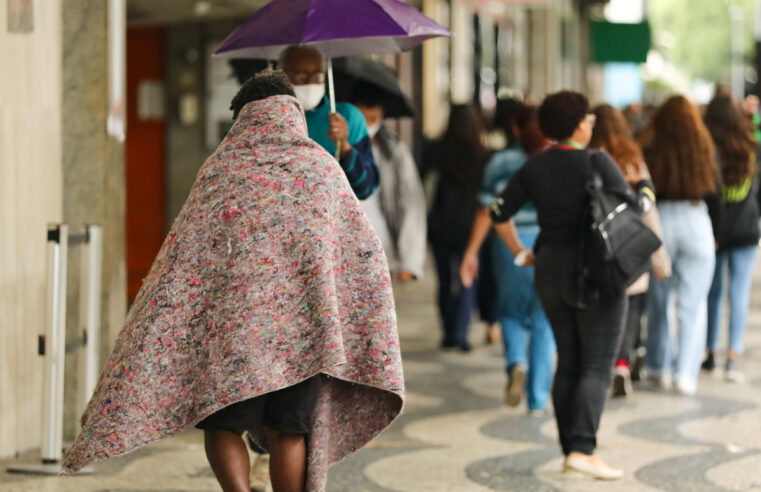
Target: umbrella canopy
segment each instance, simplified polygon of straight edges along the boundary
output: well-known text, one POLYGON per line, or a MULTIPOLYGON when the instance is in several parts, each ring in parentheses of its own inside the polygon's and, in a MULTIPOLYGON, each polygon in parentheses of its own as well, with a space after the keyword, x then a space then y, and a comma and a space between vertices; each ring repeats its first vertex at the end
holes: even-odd
POLYGON ((338 100, 349 100, 355 87, 361 82, 370 84, 383 91, 383 104, 385 116, 389 118, 410 117, 414 116, 411 102, 402 90, 397 77, 390 68, 381 62, 362 57, 353 57, 335 60, 334 64, 335 76, 336 96, 338 100))
MULTIPOLYGON (((404 93, 395 74, 383 63, 366 58, 356 57, 338 59, 334 61, 335 77, 335 93, 337 101, 349 101, 353 90, 359 82, 365 82, 373 85, 384 92, 383 103, 385 116, 389 118, 413 117, 414 113, 410 100, 404 93)), ((238 81, 242 84, 250 77, 267 67, 267 61, 252 59, 231 59, 230 63, 238 81)))
POLYGON ((276 59, 286 47, 296 44, 314 46, 328 58, 367 54, 393 53, 411 50, 429 38, 452 35, 449 31, 414 8, 398 0, 274 0, 258 11, 224 41, 214 54, 222 57, 243 58, 276 59))

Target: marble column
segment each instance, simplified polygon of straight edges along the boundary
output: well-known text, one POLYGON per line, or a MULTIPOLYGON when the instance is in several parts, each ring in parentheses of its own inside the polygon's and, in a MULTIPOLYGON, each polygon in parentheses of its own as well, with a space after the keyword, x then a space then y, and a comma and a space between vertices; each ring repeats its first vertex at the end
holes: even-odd
MULTIPOLYGON (((63 101, 63 216, 72 234, 82 233, 86 224, 101 224, 104 228, 101 364, 103 363, 123 322, 126 308, 125 229, 125 178, 123 145, 107 135, 106 128, 109 104, 108 81, 108 15, 107 2, 100 0, 68 0, 63 6, 63 101)), ((78 346, 83 334, 84 318, 80 310, 81 246, 72 246, 69 251, 69 266, 67 340, 70 347, 78 346)), ((73 438, 78 429, 77 420, 82 409, 78 400, 79 390, 79 368, 81 348, 67 354, 66 367, 65 410, 65 437, 73 438)))

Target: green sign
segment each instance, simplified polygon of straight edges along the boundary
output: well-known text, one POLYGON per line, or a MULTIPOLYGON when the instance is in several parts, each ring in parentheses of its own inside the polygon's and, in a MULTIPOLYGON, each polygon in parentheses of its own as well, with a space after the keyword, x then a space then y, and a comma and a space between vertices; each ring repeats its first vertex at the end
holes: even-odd
POLYGON ((592 20, 590 24, 590 57, 592 62, 601 64, 611 62, 622 62, 645 63, 651 46, 651 30, 648 22, 628 24, 592 20))

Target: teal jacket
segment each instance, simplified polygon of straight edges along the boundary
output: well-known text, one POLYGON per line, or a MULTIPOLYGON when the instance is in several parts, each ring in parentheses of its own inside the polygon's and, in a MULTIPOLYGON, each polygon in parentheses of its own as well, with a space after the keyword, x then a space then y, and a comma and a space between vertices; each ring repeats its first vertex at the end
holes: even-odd
MULTIPOLYGON (((338 103, 335 110, 344 117, 348 123, 349 143, 352 147, 351 152, 339 163, 344 171, 353 190, 359 199, 365 199, 374 193, 379 185, 380 177, 379 171, 372 152, 372 144, 368 134, 364 115, 353 105, 346 103, 338 103)), ((336 144, 328 139, 329 125, 330 104, 326 96, 322 103, 312 111, 306 112, 306 118, 309 136, 332 155, 336 154, 336 144)))

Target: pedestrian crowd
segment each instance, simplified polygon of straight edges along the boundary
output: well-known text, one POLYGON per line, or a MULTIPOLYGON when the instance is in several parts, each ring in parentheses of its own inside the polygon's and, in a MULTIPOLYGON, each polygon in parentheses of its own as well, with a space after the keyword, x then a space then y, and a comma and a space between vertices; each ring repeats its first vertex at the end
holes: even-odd
POLYGON ((66 471, 75 471, 91 461, 127 451, 190 426, 203 428, 208 461, 224 490, 248 490, 252 485, 246 445, 257 452, 252 477, 278 491, 322 490, 328 466, 362 447, 396 418, 405 398, 391 287, 422 278, 429 244, 437 277, 442 350, 472 351, 470 329, 476 310, 488 325, 487 342, 503 341, 506 374, 505 403, 514 408, 526 401, 529 415, 555 415, 565 469, 601 479, 619 479, 624 472, 608 465, 596 452, 598 427, 607 397, 630 397, 636 380, 691 396, 698 391, 699 373, 723 365, 726 380, 739 381, 759 223, 756 108, 742 107, 722 88, 702 111, 683 96, 670 97, 648 117, 602 105, 592 108, 586 96, 568 90, 549 95, 539 104, 513 99, 499 101, 492 129, 505 137, 504 149, 491 148, 485 116, 472 104, 453 105, 443 136, 425 146, 418 161, 387 119, 389 90, 370 79, 357 81, 348 100, 332 107, 325 90, 326 60, 314 47, 294 46, 283 50, 278 71, 267 70, 247 80, 232 102, 235 124, 199 173, 193 189, 137 299, 83 419, 84 431, 66 455, 66 471), (725 284, 729 295, 729 344, 725 359, 718 352, 725 284), (432 183, 432 199, 426 200, 423 183, 432 183), (168 372, 160 379, 153 377, 153 366, 168 372))

